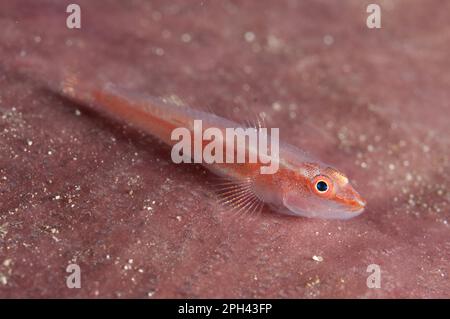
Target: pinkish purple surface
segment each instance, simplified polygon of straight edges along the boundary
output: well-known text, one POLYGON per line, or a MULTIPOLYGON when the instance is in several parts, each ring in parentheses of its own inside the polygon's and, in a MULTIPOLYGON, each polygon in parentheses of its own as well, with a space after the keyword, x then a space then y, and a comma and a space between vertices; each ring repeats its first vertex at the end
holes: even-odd
POLYGON ((367 1, 143 1, 79 1, 82 12, 82 30, 70 30, 65 27, 67 1, 0 1, 0 243, 0 297, 218 297, 331 298, 450 297, 449 177, 450 45, 449 1, 378 1, 382 8, 382 29, 369 29, 365 26, 367 1), (268 209, 255 218, 237 217, 218 204, 218 197, 211 189, 213 178, 200 166, 172 164, 169 149, 155 140, 42 89, 38 83, 18 74, 10 60, 38 56, 57 68, 78 64, 81 71, 139 92, 159 96, 179 96, 190 104, 209 107, 219 112, 228 107, 266 113, 269 126, 280 127, 282 139, 345 171, 368 202, 366 213, 349 221, 327 221, 281 216, 268 209), (81 267, 81 289, 66 288, 67 265, 74 263, 81 267), (381 266, 381 289, 369 289, 366 284, 368 264, 381 266))

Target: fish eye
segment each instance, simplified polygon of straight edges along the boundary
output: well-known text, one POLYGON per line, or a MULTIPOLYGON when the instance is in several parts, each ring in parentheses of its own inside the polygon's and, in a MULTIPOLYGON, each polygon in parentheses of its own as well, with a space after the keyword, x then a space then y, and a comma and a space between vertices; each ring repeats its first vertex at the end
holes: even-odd
POLYGON ((325 181, 321 180, 320 180, 316 182, 315 186, 318 192, 323 193, 327 191, 328 189, 328 185, 325 181))
POLYGON ((328 176, 324 175, 317 175, 312 181, 310 185, 312 191, 318 195, 328 197, 332 196, 334 193, 334 187, 333 182, 328 176))

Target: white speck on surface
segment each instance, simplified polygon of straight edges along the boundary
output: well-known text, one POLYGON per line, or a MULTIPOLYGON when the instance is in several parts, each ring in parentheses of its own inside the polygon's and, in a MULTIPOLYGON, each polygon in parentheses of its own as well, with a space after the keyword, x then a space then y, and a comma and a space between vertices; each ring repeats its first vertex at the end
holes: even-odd
POLYGON ((274 102, 272 105, 273 110, 278 111, 282 110, 280 109, 282 108, 280 103, 278 102, 274 102))
POLYGON ((181 37, 182 42, 187 43, 191 42, 192 38, 192 36, 188 33, 184 33, 181 37))
POLYGON ((281 42, 280 39, 273 35, 269 35, 267 39, 268 46, 272 49, 277 49, 281 46, 281 42))
POLYGON ((4 259, 3 266, 8 267, 11 265, 12 259, 6 259, 5 261, 4 259))
POLYGON ((320 284, 320 278, 316 276, 313 280, 313 278, 310 278, 310 281, 306 283, 306 287, 311 288, 312 288, 320 284))
POLYGON ((391 164, 388 165, 389 170, 393 170, 391 171, 395 170, 395 165, 391 163, 391 164))
POLYGON ((245 40, 248 42, 252 42, 254 41, 256 37, 254 33, 250 31, 249 31, 245 33, 244 36, 245 40))
POLYGON ((123 266, 123 269, 126 270, 130 270, 132 268, 130 264, 127 264, 123 266))
POLYGON ((81 114, 81 111, 77 109, 75 111, 75 115, 78 116, 82 115, 81 114))
POLYGON ((334 42, 334 38, 330 35, 325 35, 323 38, 323 43, 328 46, 332 45, 334 42))
POLYGON ((158 49, 157 47, 154 51, 157 56, 163 56, 165 52, 164 49, 158 47, 158 49))
POLYGON ((321 262, 324 260, 322 256, 314 255, 312 258, 314 261, 321 262))

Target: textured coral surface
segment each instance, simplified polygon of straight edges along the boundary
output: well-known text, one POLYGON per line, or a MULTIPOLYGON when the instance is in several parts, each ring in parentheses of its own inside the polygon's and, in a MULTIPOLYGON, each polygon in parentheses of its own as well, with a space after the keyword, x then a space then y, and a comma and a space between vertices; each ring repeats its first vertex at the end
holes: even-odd
POLYGON ((16 1, 0 1, 0 297, 273 297, 314 298, 337 297, 450 297, 449 175, 450 47, 449 1, 414 0, 378 1, 382 9, 382 29, 366 28, 366 1, 139 1, 80 1, 83 27, 79 30, 65 28, 67 1, 16 1), (279 127, 282 139, 345 171, 369 204, 364 214, 348 221, 327 221, 281 216, 266 208, 259 216, 235 216, 218 203, 218 196, 211 190, 215 180, 201 166, 172 164, 169 149, 153 138, 48 92, 38 81, 19 74, 12 60, 39 57, 56 69, 75 64, 90 79, 102 78, 138 92, 159 96, 178 96, 191 105, 206 106, 220 113, 264 112, 270 126, 279 127), (81 267, 81 289, 68 289, 66 285, 67 265, 74 263, 81 267), (381 289, 369 289, 366 284, 368 264, 381 266, 381 289))

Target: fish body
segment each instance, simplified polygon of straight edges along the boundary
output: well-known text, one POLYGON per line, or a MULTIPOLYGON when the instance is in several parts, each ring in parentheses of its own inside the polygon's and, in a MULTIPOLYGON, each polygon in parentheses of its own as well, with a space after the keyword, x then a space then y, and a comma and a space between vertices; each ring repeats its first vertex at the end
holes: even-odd
MULTIPOLYGON (((243 211, 259 209, 262 204, 267 204, 277 212, 290 215, 331 219, 346 219, 359 215, 365 208, 366 202, 356 191, 342 172, 311 157, 296 147, 280 142, 278 156, 270 158, 279 167, 274 174, 261 174, 262 162, 228 163, 202 163, 207 169, 228 180, 224 188, 225 202, 243 211)), ((224 133, 227 128, 243 127, 238 123, 211 113, 175 103, 159 98, 138 95, 119 89, 110 84, 99 86, 88 85, 76 76, 66 75, 53 77, 49 88, 64 96, 139 129, 174 147, 177 142, 172 135, 176 128, 184 128, 194 135, 194 121, 201 121, 203 131, 213 127, 224 133)), ((202 152, 209 142, 204 140, 197 152, 202 152)), ((258 150, 248 148, 243 150, 247 155, 258 150)), ((223 140, 224 149, 229 141, 223 140)), ((236 147, 248 147, 248 144, 240 145, 236 147)))
MULTIPOLYGON (((278 162, 278 170, 273 174, 261 174, 262 163, 226 163, 202 164, 207 168, 218 175, 229 179, 237 185, 227 198, 230 203, 235 203, 240 200, 243 207, 251 208, 259 200, 273 207, 275 211, 286 214, 308 217, 343 219, 354 217, 362 212, 366 204, 360 195, 354 189, 345 175, 334 168, 310 157, 306 153, 295 147, 284 143, 280 143, 279 157, 271 159, 278 162), (327 191, 320 191, 316 188, 318 182, 325 182, 328 187, 327 191)), ((90 98, 91 102, 110 115, 135 126, 172 146, 176 143, 171 137, 171 133, 177 128, 182 127, 186 128, 194 135, 194 120, 202 120, 203 130, 210 128, 217 128, 224 132, 228 128, 234 128, 243 126, 238 123, 210 113, 175 104, 158 98, 134 96, 127 96, 125 92, 120 92, 111 87, 103 90, 93 90, 90 98)), ((246 143, 242 145, 236 144, 236 147, 247 147, 246 143)), ((205 140, 201 150, 208 144, 205 140)), ((252 150, 246 149, 247 154, 252 150)))

